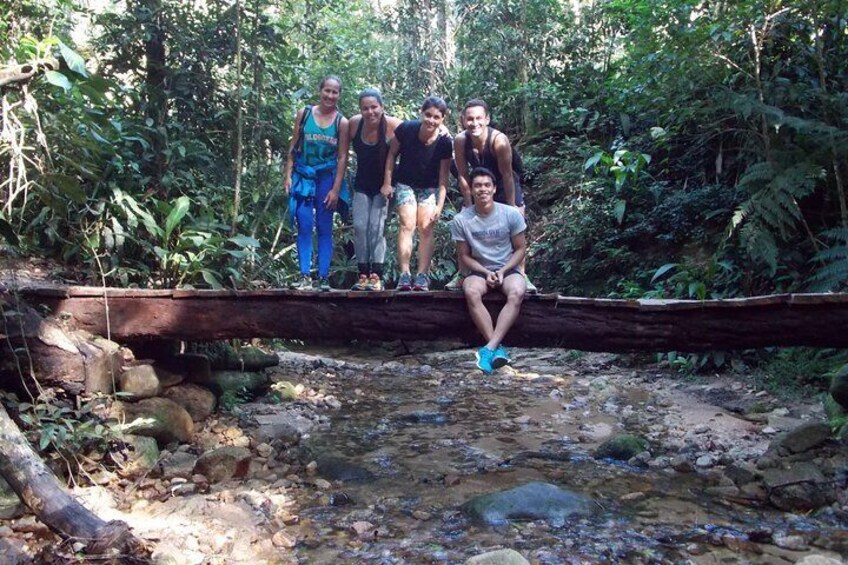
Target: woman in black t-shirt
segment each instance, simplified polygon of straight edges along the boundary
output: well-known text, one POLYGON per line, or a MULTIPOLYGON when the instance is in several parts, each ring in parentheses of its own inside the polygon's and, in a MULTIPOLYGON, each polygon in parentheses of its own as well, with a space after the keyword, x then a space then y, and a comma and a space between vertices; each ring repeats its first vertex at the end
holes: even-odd
POLYGON ((406 291, 410 290, 429 291, 429 278, 428 273, 433 253, 433 228, 442 211, 446 195, 453 145, 451 136, 443 126, 447 111, 447 104, 439 97, 428 97, 421 106, 421 119, 402 122, 396 129, 389 150, 381 192, 388 199, 394 194, 400 222, 398 238, 398 261, 401 272, 396 290, 406 291), (417 227, 419 237, 417 275, 412 279, 410 268, 414 233, 417 227), (394 166, 397 155, 400 159, 396 171, 394 166))
POLYGON ((382 96, 378 90, 369 88, 362 91, 359 96, 360 113, 350 119, 351 146, 356 156, 356 172, 352 207, 354 231, 354 247, 360 276, 351 290, 383 290, 383 266, 386 248, 384 230, 388 209, 387 199, 381 194, 385 165, 389 148, 388 144, 401 120, 385 114, 382 96))

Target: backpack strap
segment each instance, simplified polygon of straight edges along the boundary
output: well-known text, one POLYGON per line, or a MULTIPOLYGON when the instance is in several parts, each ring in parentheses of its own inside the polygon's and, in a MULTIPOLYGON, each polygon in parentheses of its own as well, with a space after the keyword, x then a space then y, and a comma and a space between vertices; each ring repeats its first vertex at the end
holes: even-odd
POLYGON ((305 125, 308 118, 312 113, 312 108, 310 104, 304 107, 302 116, 299 125, 299 134, 298 145, 295 150, 295 154, 298 155, 303 153, 304 146, 305 140, 305 125))

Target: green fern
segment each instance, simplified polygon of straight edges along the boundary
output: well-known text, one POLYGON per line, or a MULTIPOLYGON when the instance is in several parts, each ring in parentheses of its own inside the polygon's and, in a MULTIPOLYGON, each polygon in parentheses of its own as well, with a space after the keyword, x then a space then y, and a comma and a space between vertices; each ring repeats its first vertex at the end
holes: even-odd
POLYGON ((824 231, 821 235, 822 240, 829 245, 816 254, 812 260, 820 265, 807 281, 808 289, 813 292, 839 291, 848 288, 848 228, 836 228, 824 231))
MULTIPOLYGON (((772 272, 776 271, 780 242, 788 241, 795 232, 797 227, 804 220, 799 201, 815 191, 817 180, 823 177, 824 173, 820 166, 807 162, 794 163, 788 166, 782 166, 775 162, 762 162, 749 166, 739 182, 739 188, 751 195, 737 210, 730 227, 730 233, 738 229, 740 240, 747 252, 753 259, 767 264, 772 272)), ((787 158, 787 162, 795 161, 787 158)))

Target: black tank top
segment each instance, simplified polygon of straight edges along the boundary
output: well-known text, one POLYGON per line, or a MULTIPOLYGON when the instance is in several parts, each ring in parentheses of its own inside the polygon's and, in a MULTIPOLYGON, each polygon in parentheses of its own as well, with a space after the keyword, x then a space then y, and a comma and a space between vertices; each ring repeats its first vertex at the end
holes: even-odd
MULTIPOLYGON (((494 140, 493 129, 489 127, 487 137, 482 150, 479 154, 474 151, 471 136, 466 133, 464 152, 466 160, 467 166, 469 173, 473 168, 480 167, 484 167, 493 173, 496 187, 495 200, 502 203, 506 202, 502 179, 502 175, 498 163, 497 156, 494 151, 493 144, 494 140)), ((513 169, 513 177, 515 192, 515 200, 516 206, 522 206, 524 203, 522 186, 518 175, 513 169)), ((501 131, 499 134, 505 135, 501 131)))
POLYGON ((362 138, 364 119, 360 119, 353 141, 353 148, 357 158, 357 169, 354 184, 354 190, 373 196, 379 192, 384 180, 384 173, 385 161, 388 151, 384 149, 382 155, 379 140, 373 144, 366 143, 362 138))

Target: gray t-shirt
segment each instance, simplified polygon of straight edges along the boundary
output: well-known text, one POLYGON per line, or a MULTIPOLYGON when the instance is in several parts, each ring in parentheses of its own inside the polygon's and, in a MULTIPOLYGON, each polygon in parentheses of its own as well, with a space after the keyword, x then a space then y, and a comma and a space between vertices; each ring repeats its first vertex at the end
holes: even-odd
POLYGON ((505 265, 513 254, 512 237, 526 231, 526 223, 520 212, 514 207, 501 203, 495 202, 494 210, 487 216, 480 215, 473 206, 464 209, 454 217, 451 223, 451 233, 453 241, 464 241, 471 247, 471 255, 484 266, 491 271, 497 270, 505 265))

